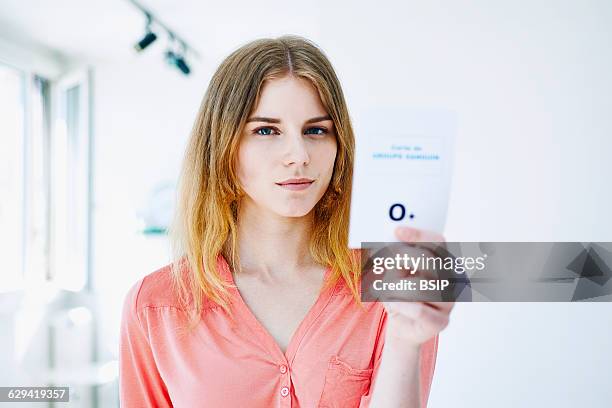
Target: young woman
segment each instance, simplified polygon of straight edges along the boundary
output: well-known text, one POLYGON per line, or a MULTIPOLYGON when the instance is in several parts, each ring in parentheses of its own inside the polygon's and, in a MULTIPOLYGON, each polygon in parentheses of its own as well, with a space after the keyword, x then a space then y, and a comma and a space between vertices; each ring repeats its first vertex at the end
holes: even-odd
MULTIPOLYGON (((212 79, 203 100, 186 151, 181 177, 176 215, 171 231, 176 261, 144 277, 131 288, 125 300, 121 330, 120 361, 120 398, 123 407, 426 407, 433 374, 439 333, 446 326, 453 303, 391 302, 360 302, 360 255, 348 248, 348 221, 354 152, 354 135, 340 84, 328 59, 314 44, 300 37, 288 36, 254 41, 238 49, 222 62, 212 79)), ((442 241, 443 237, 420 230, 398 229, 398 239, 405 241, 442 241)))

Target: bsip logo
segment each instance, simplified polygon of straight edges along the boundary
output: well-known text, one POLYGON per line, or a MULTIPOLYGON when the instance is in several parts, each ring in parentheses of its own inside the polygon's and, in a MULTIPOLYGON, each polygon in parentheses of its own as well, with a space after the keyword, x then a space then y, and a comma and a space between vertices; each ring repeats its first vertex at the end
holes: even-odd
MULTIPOLYGON (((400 203, 395 203, 390 206, 389 211, 389 217, 394 221, 403 221, 406 216, 406 209, 404 205, 400 203)), ((415 218, 415 214, 411 212, 408 214, 408 218, 411 220, 415 218)))

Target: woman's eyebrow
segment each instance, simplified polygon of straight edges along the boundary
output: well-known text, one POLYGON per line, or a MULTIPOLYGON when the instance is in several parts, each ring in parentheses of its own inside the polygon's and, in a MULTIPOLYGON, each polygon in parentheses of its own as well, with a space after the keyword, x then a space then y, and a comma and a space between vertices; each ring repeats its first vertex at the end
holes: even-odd
POLYGON ((264 122, 275 123, 279 123, 281 122, 280 119, 263 117, 252 117, 248 119, 247 118, 247 123, 250 122, 264 122))
MULTIPOLYGON (((250 122, 259 122, 276 123, 280 123, 281 121, 282 120, 276 118, 260 117, 252 117, 248 119, 247 118, 247 123, 250 122)), ((306 121, 305 123, 313 123, 327 120, 331 120, 331 117, 328 115, 324 115, 326 116, 321 116, 312 118, 306 121)))
POLYGON ((328 115, 324 115, 326 116, 321 116, 312 118, 306 121, 305 123, 313 123, 327 120, 331 120, 331 117, 328 115))

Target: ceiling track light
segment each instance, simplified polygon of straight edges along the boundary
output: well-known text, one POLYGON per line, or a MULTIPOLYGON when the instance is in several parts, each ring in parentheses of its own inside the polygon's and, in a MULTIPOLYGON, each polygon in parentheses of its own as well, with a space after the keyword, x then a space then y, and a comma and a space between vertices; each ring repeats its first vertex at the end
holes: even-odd
POLYGON ((146 33, 140 41, 134 45, 135 50, 140 52, 152 44, 158 37, 150 27, 154 24, 166 32, 169 38, 169 48, 164 54, 167 62, 181 71, 185 75, 189 75, 191 70, 185 59, 187 52, 199 58, 197 51, 187 44, 188 43, 176 35, 174 31, 164 24, 158 19, 148 10, 134 0, 127 0, 144 13, 146 20, 146 33), (172 48, 174 44, 180 44, 181 51, 177 51, 172 48))
POLYGON ((171 65, 179 69, 184 75, 188 75, 191 71, 189 67, 184 58, 185 52, 187 47, 185 43, 180 40, 176 40, 176 39, 173 33, 169 33, 169 37, 170 47, 166 52, 166 61, 171 65), (182 51, 178 52, 172 49, 172 45, 178 42, 182 51))
POLYGON ((145 35, 134 47, 136 51, 140 52, 146 48, 157 39, 157 35, 151 30, 152 17, 149 13, 145 13, 147 18, 146 31, 145 35))
POLYGON ((174 66, 180 70, 183 74, 187 75, 190 73, 190 69, 184 59, 181 55, 177 54, 170 50, 166 51, 166 59, 169 64, 174 66))

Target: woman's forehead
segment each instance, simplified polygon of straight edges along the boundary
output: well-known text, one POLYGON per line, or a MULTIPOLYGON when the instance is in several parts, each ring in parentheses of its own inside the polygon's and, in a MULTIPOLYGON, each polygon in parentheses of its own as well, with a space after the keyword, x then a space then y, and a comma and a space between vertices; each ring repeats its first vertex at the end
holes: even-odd
POLYGON ((319 117, 326 116, 327 112, 314 85, 308 80, 291 76, 281 78, 277 78, 265 81, 260 92, 257 104, 254 108, 250 117, 260 117, 281 119, 288 116, 300 117, 308 119, 319 117))

